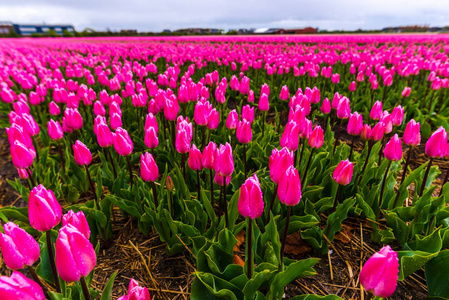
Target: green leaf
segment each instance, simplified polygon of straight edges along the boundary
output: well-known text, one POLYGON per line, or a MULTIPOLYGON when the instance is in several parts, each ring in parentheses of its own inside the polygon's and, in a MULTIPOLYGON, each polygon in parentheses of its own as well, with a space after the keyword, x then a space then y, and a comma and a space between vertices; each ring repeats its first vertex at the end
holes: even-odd
POLYGON ((411 274, 423 267, 430 260, 438 255, 438 253, 431 253, 420 251, 397 251, 399 261, 400 269, 398 280, 401 281, 408 277, 411 274))
POLYGON ((290 299, 291 300, 342 300, 342 298, 341 298, 336 295, 332 295, 334 294, 324 296, 311 294, 307 294, 303 295, 296 296, 290 299))
POLYGON ((105 286, 102 294, 100 300, 110 300, 112 297, 112 290, 115 278, 117 274, 117 271, 115 271, 111 276, 105 286))
POLYGON ((256 294, 261 285, 266 281, 273 275, 270 271, 271 270, 264 270, 264 271, 257 273, 254 277, 247 281, 246 285, 244 286, 243 291, 245 298, 246 299, 250 300, 255 299, 256 294))
POLYGON ((449 272, 447 271, 449 268, 449 250, 444 250, 439 253, 439 255, 432 259, 426 264, 425 271, 426 279, 428 290, 428 297, 440 297, 445 299, 449 299, 449 272))
POLYGON ((356 200, 353 197, 352 199, 348 199, 346 200, 342 203, 338 205, 334 213, 331 214, 328 219, 325 231, 326 235, 332 243, 335 233, 342 229, 341 225, 346 218, 350 208, 353 206, 356 200))

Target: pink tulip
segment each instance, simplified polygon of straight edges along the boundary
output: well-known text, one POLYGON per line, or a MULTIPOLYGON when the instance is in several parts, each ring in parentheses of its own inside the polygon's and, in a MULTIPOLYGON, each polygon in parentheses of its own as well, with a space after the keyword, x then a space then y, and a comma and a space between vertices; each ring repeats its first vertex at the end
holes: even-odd
POLYGON ((218 154, 217 149, 217 145, 213 142, 209 142, 209 143, 204 149, 202 155, 202 166, 206 169, 214 169, 216 159, 218 154))
POLYGON ((363 122, 362 115, 357 112, 354 112, 349 118, 347 129, 348 134, 353 135, 355 136, 360 134, 362 130, 363 124, 363 122))
POLYGON ((319 126, 315 126, 315 127, 310 136, 308 140, 308 145, 312 148, 318 149, 322 146, 324 142, 324 138, 323 129, 319 126))
POLYGON ((136 280, 132 279, 131 278, 129 285, 128 291, 128 295, 125 295, 118 298, 118 300, 150 300, 150 295, 148 289, 145 287, 141 287, 136 280))
POLYGON ((221 176, 226 177, 231 176, 234 170, 234 163, 232 149, 231 145, 228 143, 224 144, 226 145, 220 145, 220 147, 217 151, 217 159, 216 159, 214 168, 217 173, 221 176))
POLYGON ((387 159, 391 161, 397 161, 401 160, 403 152, 402 153, 402 148, 401 141, 396 133, 386 145, 385 144, 384 154, 387 159))
POLYGON ((42 184, 38 186, 33 188, 29 194, 28 207, 29 218, 31 227, 37 230, 42 232, 47 231, 51 229, 60 223, 61 218, 62 214, 62 209, 52 190, 47 190, 42 184))
POLYGON ((11 146, 11 149, 10 147, 12 161, 15 167, 18 168, 29 168, 33 163, 34 156, 33 155, 30 149, 20 142, 16 140, 11 146))
POLYGON ((348 185, 351 181, 353 173, 353 163, 347 159, 345 160, 340 162, 333 172, 333 178, 338 184, 343 185, 348 185))
POLYGON ((255 173, 252 177, 246 179, 245 183, 241 186, 239 199, 238 202, 238 210, 240 214, 244 217, 248 217, 252 219, 259 218, 262 214, 264 209, 264 205, 263 196, 258 178, 255 173))
POLYGON ((346 119, 350 117, 351 113, 349 101, 350 100, 346 97, 342 97, 338 105, 337 112, 337 117, 340 119, 346 119))
POLYGON ((236 134, 238 141, 243 144, 248 144, 250 141, 251 143, 252 135, 251 123, 245 119, 242 120, 244 121, 240 121, 237 127, 236 134))
POLYGON ((158 139, 156 131, 154 127, 149 127, 145 132, 144 143, 147 148, 153 149, 157 147, 158 145, 158 139))
POLYGON ((370 139, 371 127, 370 125, 366 124, 364 124, 361 130, 360 135, 360 136, 363 141, 366 141, 370 139))
POLYGON ((133 143, 128 133, 125 129, 121 128, 117 128, 117 129, 113 135, 114 145, 114 147, 118 154, 122 156, 127 156, 131 154, 133 150, 133 143))
POLYGON ((433 158, 438 157, 442 158, 445 154, 445 152, 447 141, 447 133, 445 129, 441 126, 431 135, 431 136, 426 143, 425 147, 425 151, 426 155, 433 158))
POLYGON ((65 226, 69 224, 73 226, 74 227, 86 237, 86 239, 89 239, 90 237, 91 232, 85 216, 82 210, 75 213, 73 210, 69 210, 69 212, 62 217, 62 226, 65 226))
POLYGON ((382 139, 385 132, 385 124, 382 122, 378 122, 372 129, 370 133, 370 139, 375 141, 379 141, 382 139))
POLYGON ((383 298, 390 297, 395 291, 397 284, 399 269, 399 265, 397 253, 394 251, 387 245, 370 257, 364 265, 360 273, 360 281, 364 288, 374 294, 374 296, 383 298))
POLYGON ((329 114, 331 110, 331 107, 330 102, 328 98, 325 98, 323 101, 323 102, 320 109, 323 114, 329 114))
POLYGON ((93 105, 93 109, 95 116, 105 116, 106 112, 105 108, 102 102, 100 101, 95 101, 93 105))
POLYGON ((23 115, 22 113, 22 123, 24 131, 30 135, 30 136, 34 136, 38 134, 39 134, 40 128, 39 130, 39 126, 35 120, 32 115, 24 113, 23 115))
POLYGON ((376 101, 371 110, 370 114, 370 118, 373 120, 379 120, 381 117, 383 113, 382 106, 382 102, 378 101, 376 101))
POLYGON ((77 130, 81 129, 83 125, 83 121, 82 117, 79 112, 76 108, 67 108, 64 113, 64 116, 67 123, 67 127, 73 130, 77 130))
POLYGON ((155 181, 157 180, 159 176, 159 172, 158 167, 151 153, 146 152, 143 154, 141 154, 141 176, 144 181, 155 181))
POLYGON ((219 116, 219 112, 214 108, 210 110, 207 123, 207 128, 210 130, 214 130, 218 128, 219 123, 220 119, 219 116))
POLYGON ((245 95, 249 94, 250 90, 250 79, 248 77, 244 76, 241 80, 239 87, 239 92, 244 95, 245 95))
POLYGON ((340 81, 340 75, 338 73, 334 73, 336 74, 333 74, 331 78, 331 82, 334 84, 338 84, 340 81))
POLYGON ((13 123, 10 128, 6 128, 7 138, 8 136, 8 141, 11 145, 11 147, 14 143, 16 141, 20 142, 28 148, 32 146, 32 140, 28 133, 25 132, 23 128, 19 124, 15 123, 13 123))
POLYGON ((23 274, 15 270, 10 277, 4 276, 0 276, 0 294, 2 295, 2 299, 7 300, 20 300, 24 299, 37 300, 42 300, 46 299, 42 289, 39 284, 23 275, 23 274))
POLYGON ((145 130, 146 130, 151 127, 153 127, 157 133, 159 128, 158 125, 157 121, 156 116, 151 113, 148 113, 145 120, 145 130))
POLYGON ((5 233, 0 233, 0 248, 3 255, 3 259, 7 267, 13 270, 17 270, 22 269, 26 266, 32 266, 39 258, 40 254, 39 245, 32 236, 13 222, 9 222, 3 226, 3 228, 5 233))
POLYGON ((294 151, 297 150, 299 142, 300 127, 299 126, 296 122, 292 120, 287 123, 280 140, 280 143, 281 147, 285 147, 289 149, 290 151, 294 151))
POLYGON ((305 139, 309 138, 312 131, 312 124, 311 120, 310 120, 306 118, 303 123, 303 130, 300 134, 300 138, 305 139))
POLYGON ((111 131, 108 126, 104 123, 99 123, 96 127, 96 131, 97 141, 100 146, 100 147, 105 148, 112 146, 114 141, 113 135, 111 131))
POLYGON ((81 276, 86 277, 94 269, 96 262, 96 254, 92 245, 86 237, 79 231, 70 224, 62 227, 59 231, 58 239, 56 240, 55 253, 56 268, 62 280, 69 282, 80 280, 81 276))
POLYGON ((279 96, 280 100, 285 101, 287 101, 289 98, 290 97, 289 92, 288 86, 284 85, 281 89, 280 95, 279 96))
POLYGON ((402 123, 404 115, 404 108, 399 105, 395 107, 390 115, 392 124, 396 126, 400 126, 402 123))
POLYGON ((279 200, 283 203, 288 206, 293 206, 297 205, 300 201, 301 197, 301 184, 299 176, 297 169, 290 165, 281 178, 278 188, 277 193, 279 200))
POLYGON ((349 90, 350 92, 354 92, 356 89, 356 82, 354 81, 352 81, 349 86, 349 90))
POLYGON ((267 94, 263 93, 262 93, 259 100, 259 110, 264 111, 268 111, 269 109, 269 98, 267 94))
MULTIPOLYGON (((214 176, 214 182, 218 185, 223 186, 224 184, 224 177, 219 175, 217 172, 216 172, 214 176)), ((231 176, 227 176, 226 179, 226 185, 229 185, 231 180, 231 176)))
POLYGON ((226 123, 226 127, 230 130, 235 130, 237 127, 239 123, 239 119, 238 114, 235 109, 231 111, 230 111, 229 115, 228 115, 226 123))
POLYGON ((48 133, 51 139, 54 140, 59 140, 63 138, 63 134, 64 134, 61 126, 59 122, 60 121, 54 121, 52 118, 48 123, 48 133))
POLYGON ((189 123, 187 118, 185 119, 184 120, 183 116, 179 116, 177 120, 177 128, 175 144, 176 150, 180 153, 186 153, 189 151, 192 138, 192 134, 193 130, 192 127, 192 123, 189 123))
POLYGON ((21 179, 26 180, 29 178, 29 175, 26 169, 22 169, 16 168, 19 176, 21 179))
POLYGON ((49 111, 51 115, 55 116, 60 114, 61 112, 59 106, 53 101, 52 100, 49 104, 49 111))
POLYGON ((407 124, 404 132, 403 139, 404 143, 410 146, 414 146, 419 145, 421 140, 420 129, 420 122, 417 123, 414 119, 411 119, 407 124))
POLYGON ((250 123, 252 123, 254 119, 254 107, 251 108, 249 105, 244 105, 242 109, 242 120, 245 120, 249 122, 250 123))
POLYGON ((402 96, 402 97, 406 98, 410 96, 411 90, 411 88, 409 87, 404 87, 404 88, 401 94, 402 96))
POLYGON ((255 98, 254 97, 254 91, 252 90, 250 90, 248 94, 248 99, 246 100, 250 103, 254 103, 255 98))
POLYGON ((196 103, 194 113, 194 120, 196 124, 202 126, 206 126, 208 122, 208 118, 211 110, 212 110, 212 105, 207 101, 201 101, 201 100, 196 103))
POLYGON ((85 144, 78 140, 77 140, 74 145, 72 145, 74 153, 74 158, 76 163, 80 166, 89 165, 92 161, 92 156, 90 151, 85 144))
POLYGON ((195 171, 201 171, 203 167, 202 166, 202 155, 200 150, 193 144, 189 151, 189 153, 188 164, 191 169, 195 171))
POLYGON ((274 183, 279 184, 280 181, 283 175, 288 168, 293 165, 294 161, 293 152, 290 152, 287 148, 283 148, 280 150, 276 149, 272 149, 272 153, 269 158, 269 163, 270 177, 274 183))

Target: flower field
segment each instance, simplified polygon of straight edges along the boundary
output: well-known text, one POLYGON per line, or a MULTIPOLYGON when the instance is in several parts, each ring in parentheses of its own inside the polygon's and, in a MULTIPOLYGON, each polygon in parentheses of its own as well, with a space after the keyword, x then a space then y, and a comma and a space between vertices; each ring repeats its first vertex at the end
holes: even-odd
POLYGON ((449 163, 449 121, 449 35, 433 35, 231 36, 221 37, 4 39, 0 40, 0 125, 2 132, 0 151, 4 194, 0 203, 1 234, 0 299, 268 299, 423 299, 449 299, 449 163))

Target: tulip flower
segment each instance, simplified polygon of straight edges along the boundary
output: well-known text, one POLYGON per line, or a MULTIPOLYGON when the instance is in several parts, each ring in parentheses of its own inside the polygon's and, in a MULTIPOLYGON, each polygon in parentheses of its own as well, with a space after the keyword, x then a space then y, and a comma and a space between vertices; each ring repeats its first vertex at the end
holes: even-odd
POLYGON ((5 233, 0 233, 0 246, 4 261, 7 267, 13 270, 18 270, 23 268, 26 266, 32 266, 39 258, 40 254, 39 245, 32 236, 13 222, 9 222, 3 226, 3 228, 5 233))
MULTIPOLYGON (((214 108, 210 110, 208 118, 207 127, 209 130, 214 130, 218 128, 219 122, 219 112, 214 108)), ((210 138, 210 131, 209 132, 209 140, 210 138)))
POLYGON ((333 210, 335 211, 338 201, 339 192, 342 185, 347 186, 351 181, 353 173, 353 163, 351 162, 347 159, 347 160, 342 161, 338 164, 333 173, 333 179, 338 185, 338 187, 336 195, 334 199, 334 203, 333 210))
POLYGON ((383 113, 382 104, 382 102, 378 101, 376 101, 371 110, 370 114, 370 118, 373 120, 379 120, 381 117, 383 113))
POLYGON ((51 139, 54 140, 59 140, 63 138, 63 131, 59 121, 55 121, 52 119, 47 123, 48 127, 48 133, 51 139))
POLYGON ((420 122, 416 122, 413 118, 407 124, 404 132, 403 139, 404 143, 410 146, 415 146, 419 145, 421 140, 420 129, 420 122))
POLYGON ((322 113, 326 115, 330 113, 331 109, 331 107, 330 102, 328 98, 325 98, 323 101, 323 102, 320 109, 322 113))
POLYGON ((209 142, 209 144, 204 148, 201 158, 202 156, 202 167, 210 170, 210 175, 211 195, 211 201, 212 205, 214 203, 213 190, 213 175, 212 170, 214 169, 216 160, 217 160, 217 145, 213 142, 209 142))
POLYGON ((12 161, 15 167, 18 168, 22 168, 27 169, 33 164, 33 160, 34 158, 29 148, 24 145, 24 144, 17 140, 11 145, 10 149, 12 161))
POLYGON ((356 82, 354 81, 352 81, 349 86, 349 88, 348 88, 350 92, 354 92, 356 89, 356 82))
POLYGON ((90 152, 90 151, 85 144, 78 140, 77 140, 73 146, 74 156, 75 163, 79 165, 80 166, 84 166, 89 165, 92 161, 92 156, 90 152))
POLYGON ((252 247, 254 238, 253 233, 253 223, 255 218, 259 218, 262 214, 264 209, 264 205, 263 196, 258 178, 255 173, 252 177, 246 179, 245 183, 241 186, 239 199, 238 202, 238 210, 241 215, 247 219, 246 249, 246 256, 247 274, 246 274, 249 279, 251 278, 254 270, 254 262, 253 247, 252 247))
POLYGON ((402 97, 405 98, 409 97, 411 92, 411 87, 404 87, 404 88, 401 94, 402 97))
POLYGON ((52 190, 47 190, 42 184, 31 190, 28 201, 28 209, 30 225, 35 229, 42 232, 46 232, 47 247, 55 285, 57 290, 60 291, 60 287, 58 278, 54 264, 54 258, 51 244, 50 233, 51 229, 60 223, 62 214, 62 209, 55 196, 52 190))
POLYGON ((396 288, 397 284, 399 269, 399 265, 397 253, 394 251, 387 245, 370 257, 363 266, 360 275, 360 282, 366 290, 374 294, 374 296, 384 298, 392 296, 396 288))
MULTIPOLYGON (((215 171, 221 176, 225 178, 231 176, 234 170, 234 163, 232 149, 231 145, 227 142, 225 145, 221 145, 217 152, 217 157, 215 165, 215 171)), ((226 188, 226 179, 223 188, 224 200, 221 206, 224 207, 226 227, 229 227, 228 220, 227 211, 226 188)))
POLYGON ((298 124, 295 121, 291 120, 286 125, 283 133, 281 137, 280 142, 281 147, 285 147, 289 149, 291 151, 295 151, 298 149, 299 141, 300 128, 298 124))
POLYGON ((279 96, 280 100, 285 101, 287 101, 288 100, 290 96, 289 94, 289 90, 288 86, 284 85, 283 87, 282 85, 281 91, 279 96))
POLYGON ((125 295, 118 298, 118 300, 151 300, 150 295, 148 289, 145 287, 141 287, 136 280, 132 279, 131 278, 129 285, 128 291, 128 295, 125 295))
POLYGON ((130 175, 130 184, 132 188, 133 182, 133 177, 131 164, 129 159, 129 155, 132 153, 133 149, 133 143, 127 131, 119 126, 113 135, 114 143, 114 147, 118 154, 122 156, 125 156, 128 164, 128 167, 130 175))
POLYGON ((239 123, 239 119, 237 111, 235 109, 229 112, 226 123, 226 126, 229 130, 233 130, 237 129, 238 123, 239 123))
POLYGON ((370 139, 375 141, 379 141, 382 140, 383 137, 385 132, 385 124, 382 122, 378 122, 372 129, 370 132, 370 139))
POLYGON ((351 148, 349 156, 349 159, 351 159, 353 151, 354 146, 355 136, 359 135, 361 133, 363 126, 363 122, 362 115, 357 112, 354 112, 349 118, 347 129, 348 134, 352 135, 351 144, 351 148))
POLYGON ((285 172, 281 179, 277 192, 278 197, 281 202, 287 206, 287 213, 285 226, 281 249, 281 255, 279 265, 279 271, 282 271, 284 253, 288 232, 289 222, 290 224, 291 207, 296 205, 300 202, 301 196, 301 184, 298 172, 294 166, 290 166, 285 172))
POLYGON ((152 186, 154 201, 156 209, 158 208, 157 190, 154 182, 158 179, 159 175, 159 172, 158 167, 151 153, 146 152, 143 154, 141 154, 141 176, 144 181, 150 181, 152 185, 152 186))
POLYGON ((254 119, 254 107, 251 108, 249 105, 244 105, 242 109, 242 120, 245 120, 249 122, 250 123, 252 123, 254 119))
POLYGON ((366 124, 364 124, 361 130, 360 135, 361 139, 364 141, 368 141, 370 139, 371 127, 370 125, 366 124))
POLYGON ((267 94, 263 93, 262 93, 259 100, 259 110, 263 111, 265 112, 269 110, 269 96, 267 94))
POLYGON ((60 114, 61 112, 59 106, 53 101, 52 100, 49 104, 49 109, 50 115, 51 115, 55 116, 60 114))
POLYGON ((399 105, 394 108, 390 116, 391 117, 391 121, 394 126, 400 126, 402 123, 404 115, 404 108, 399 105))
POLYGON ((105 116, 106 112, 105 108, 102 102, 100 101, 95 101, 93 105, 93 109, 95 116, 105 116))
POLYGON ((76 281, 80 281, 81 283, 83 292, 86 299, 90 299, 88 288, 85 279, 94 268, 96 264, 96 254, 92 245, 86 237, 72 225, 69 224, 62 227, 59 231, 59 235, 56 241, 55 249, 56 265, 59 274, 62 280, 69 282, 76 281))
POLYGON ((447 145, 448 144, 447 139, 447 132, 441 125, 431 136, 426 143, 425 147, 425 151, 426 155, 430 157, 430 160, 425 173, 421 188, 419 195, 421 197, 424 191, 426 185, 429 172, 434 158, 441 158, 445 156, 447 145))
POLYGON ((203 167, 202 164, 202 155, 200 150, 194 145, 193 144, 191 148, 189 151, 189 155, 188 164, 191 169, 197 173, 197 193, 198 201, 201 201, 200 190, 200 182, 199 171, 201 171, 203 167))
MULTIPOLYGON (((222 187, 223 187, 225 183, 224 180, 225 177, 221 176, 216 172, 215 171, 214 179, 215 183, 221 186, 222 187)), ((226 185, 229 185, 231 180, 231 176, 227 176, 229 177, 226 177, 226 185)))
POLYGON ((45 300, 46 298, 42 289, 39 284, 34 281, 29 279, 18 271, 14 271, 10 277, 4 276, 0 276, 0 292, 2 299, 9 300, 29 299, 38 300, 45 300))
POLYGON ((147 148, 153 149, 157 147, 159 143, 156 130, 154 127, 149 127, 149 128, 145 130, 145 132, 144 143, 147 148))

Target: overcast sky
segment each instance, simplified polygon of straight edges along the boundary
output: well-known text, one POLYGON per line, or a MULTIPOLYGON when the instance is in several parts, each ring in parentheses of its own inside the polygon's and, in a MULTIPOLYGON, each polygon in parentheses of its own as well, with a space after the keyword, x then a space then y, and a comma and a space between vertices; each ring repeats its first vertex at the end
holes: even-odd
POLYGON ((224 29, 281 27, 286 28, 298 28, 308 26, 331 30, 379 29, 390 26, 409 25, 419 25, 442 26, 449 25, 449 0, 307 0, 193 0, 164 0, 152 1, 124 0, 16 0, 10 1, 2 0, 0 7, 0 21, 10 21, 16 23, 72 24, 79 32, 88 27, 98 30, 136 29, 140 31, 160 31, 164 29, 172 30, 190 27, 206 27, 224 29))

